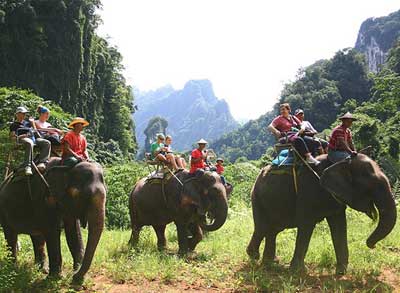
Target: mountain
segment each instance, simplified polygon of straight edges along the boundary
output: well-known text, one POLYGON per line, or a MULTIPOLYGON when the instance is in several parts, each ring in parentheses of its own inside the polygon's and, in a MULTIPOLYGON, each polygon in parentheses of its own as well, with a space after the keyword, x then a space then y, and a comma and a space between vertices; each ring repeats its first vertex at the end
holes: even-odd
POLYGON ((182 151, 190 149, 195 142, 201 138, 208 140, 216 139, 226 133, 236 129, 239 125, 232 116, 230 112, 229 106, 225 100, 216 98, 213 90, 212 83, 208 80, 191 80, 186 83, 183 89, 177 90, 168 85, 153 91, 143 92, 136 90, 135 100, 138 110, 133 116, 136 126, 138 143, 143 149, 145 138, 144 131, 150 119, 157 116, 164 118, 168 121, 168 126, 167 133, 173 136, 173 145, 175 149, 182 151))
POLYGON ((365 54, 368 64, 369 70, 376 73, 380 67, 386 60, 389 50, 400 36, 400 9, 399 11, 392 13, 387 16, 376 18, 370 18, 364 21, 361 26, 359 32, 355 46, 355 49, 365 54))

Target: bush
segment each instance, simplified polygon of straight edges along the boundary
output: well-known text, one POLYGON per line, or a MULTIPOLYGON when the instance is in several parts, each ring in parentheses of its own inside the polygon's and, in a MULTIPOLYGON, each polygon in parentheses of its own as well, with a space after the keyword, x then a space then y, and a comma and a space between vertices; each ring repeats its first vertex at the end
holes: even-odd
POLYGON ((107 192, 106 215, 106 226, 110 229, 127 229, 130 225, 129 211, 128 204, 129 196, 136 182, 141 178, 147 175, 148 171, 143 164, 135 163, 131 163, 133 164, 117 165, 106 169, 105 176, 108 193, 107 192))

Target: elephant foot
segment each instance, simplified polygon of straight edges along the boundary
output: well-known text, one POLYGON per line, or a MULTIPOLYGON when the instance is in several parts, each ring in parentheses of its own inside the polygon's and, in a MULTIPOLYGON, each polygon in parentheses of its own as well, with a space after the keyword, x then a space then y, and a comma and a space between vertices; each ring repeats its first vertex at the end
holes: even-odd
POLYGON ((250 247, 247 247, 246 251, 251 260, 258 260, 260 258, 260 254, 259 251, 256 250, 250 247))
POLYGON ((72 280, 72 284, 77 285, 82 285, 84 281, 84 276, 80 274, 74 274, 72 280))
POLYGON ((163 252, 167 249, 166 245, 157 245, 157 248, 159 252, 163 252))
POLYGON ((47 275, 47 279, 52 280, 56 280, 61 279, 62 276, 61 271, 50 271, 48 277, 47 275))
POLYGON ((294 273, 299 274, 303 274, 307 273, 307 269, 305 265, 303 264, 305 263, 296 263, 292 262, 290 266, 290 270, 294 273))
POLYGON ((339 263, 336 267, 336 275, 338 276, 342 276, 346 274, 347 270, 347 265, 339 265, 339 263))

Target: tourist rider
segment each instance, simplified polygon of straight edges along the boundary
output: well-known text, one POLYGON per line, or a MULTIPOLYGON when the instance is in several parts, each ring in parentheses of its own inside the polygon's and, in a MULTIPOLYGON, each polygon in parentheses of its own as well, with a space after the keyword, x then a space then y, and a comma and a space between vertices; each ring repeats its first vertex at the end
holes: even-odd
POLYGON ((183 169, 186 168, 186 161, 181 157, 177 155, 175 155, 173 151, 171 146, 172 142, 172 137, 171 135, 167 135, 165 138, 165 145, 164 143, 165 150, 165 154, 171 154, 175 160, 177 165, 179 169, 183 169))
POLYGON ((34 134, 35 126, 34 119, 29 117, 29 122, 25 120, 28 110, 22 106, 17 108, 15 113, 16 119, 10 126, 10 137, 23 145, 25 149, 25 159, 24 163, 25 171, 25 175, 29 176, 33 174, 31 166, 32 162, 33 154, 33 149, 35 145, 39 147, 39 159, 37 167, 41 173, 44 171, 48 160, 50 155, 50 142, 44 139, 40 138, 35 138, 34 134))
POLYGON ((289 142, 293 144, 294 148, 303 156, 305 157, 308 163, 317 165, 320 162, 311 155, 317 145, 315 141, 310 137, 306 136, 302 137, 301 135, 305 132, 305 128, 301 125, 301 121, 300 121, 295 117, 290 114, 291 109, 289 103, 285 103, 280 105, 280 115, 275 118, 268 127, 268 130, 274 134, 280 143, 285 143, 289 142))
POLYGON ((313 138, 308 136, 304 136, 305 131, 305 127, 301 123, 295 116, 290 115, 291 109, 289 103, 285 103, 280 105, 280 115, 273 120, 269 126, 268 129, 276 136, 280 143, 292 143, 296 149, 300 154, 306 158, 308 163, 317 164, 320 162, 312 156, 319 144, 313 140, 313 138))
POLYGON ((309 121, 305 121, 304 118, 304 111, 301 109, 296 109, 294 115, 301 123, 305 130, 304 135, 307 136, 311 137, 315 140, 318 145, 317 149, 319 154, 322 154, 327 153, 328 142, 315 136, 318 132, 309 121))
POLYGON ((205 161, 207 158, 208 152, 209 151, 205 149, 208 142, 203 139, 201 139, 196 143, 198 144, 198 148, 194 149, 191 153, 191 158, 190 163, 191 165, 190 170, 190 174, 194 174, 198 169, 203 169, 203 171, 206 167, 205 161))
POLYGON ((224 170, 224 165, 223 167, 224 160, 221 158, 217 158, 215 168, 216 166, 216 170, 217 174, 219 174, 221 178, 222 183, 225 185, 226 183, 225 177, 223 176, 224 170))
POLYGON ((72 120, 68 126, 71 130, 63 137, 62 142, 63 146, 62 159, 64 165, 72 167, 79 163, 79 162, 86 161, 89 159, 87 148, 87 142, 85 136, 81 133, 85 127, 89 126, 89 122, 83 118, 77 117, 72 120))
POLYGON ((160 133, 158 134, 157 135, 157 139, 151 146, 151 156, 153 160, 158 160, 156 161, 162 162, 166 164, 171 164, 174 170, 178 170, 179 169, 176 162, 175 157, 172 153, 168 153, 168 147, 165 147, 164 143, 165 139, 165 138, 164 134, 160 133))
POLYGON ((48 140, 54 145, 59 145, 61 144, 61 140, 60 136, 61 136, 63 132, 59 129, 52 127, 52 126, 48 121, 50 115, 50 111, 47 107, 39 105, 37 109, 37 113, 39 114, 39 117, 35 122, 36 129, 38 130, 42 137, 48 140))
POLYGON ((339 118, 342 122, 342 123, 333 129, 329 142, 328 147, 328 159, 334 163, 342 160, 346 158, 350 155, 356 155, 357 153, 354 146, 352 139, 352 134, 350 129, 352 125, 353 121, 357 120, 351 113, 348 112, 339 118))

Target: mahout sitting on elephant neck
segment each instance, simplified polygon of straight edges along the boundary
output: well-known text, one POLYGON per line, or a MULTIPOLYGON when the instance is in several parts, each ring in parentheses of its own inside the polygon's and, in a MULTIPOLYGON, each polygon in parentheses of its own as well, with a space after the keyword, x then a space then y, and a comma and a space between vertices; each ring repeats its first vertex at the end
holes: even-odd
POLYGON ((188 171, 184 170, 177 174, 165 183, 164 189, 166 201, 162 200, 163 195, 161 186, 156 184, 148 184, 144 178, 137 182, 130 196, 129 205, 132 229, 132 233, 130 241, 130 245, 136 245, 139 240, 140 231, 143 226, 152 225, 157 235, 157 244, 160 250, 166 247, 165 231, 166 225, 174 221, 177 228, 179 247, 179 254, 185 254, 190 251, 194 250, 199 241, 202 239, 202 230, 214 231, 220 228, 226 220, 228 207, 227 203, 225 187, 222 183, 218 174, 210 172, 198 172, 196 176, 190 175, 188 171), (205 214, 209 211, 213 211, 215 218, 214 223, 208 224, 203 222, 205 214), (189 234, 193 237, 188 238, 189 234), (182 182, 183 186, 179 183, 182 182))
POLYGON ((337 260, 337 274, 345 273, 348 263, 347 224, 346 225, 345 203, 352 208, 362 212, 373 219, 377 212, 379 216, 378 225, 367 240, 367 246, 371 248, 375 247, 376 243, 386 237, 392 230, 396 222, 397 215, 395 204, 388 179, 376 163, 366 155, 359 154, 355 157, 333 164, 327 160, 327 155, 322 155, 317 158, 321 163, 313 168, 321 176, 319 181, 310 171, 303 167, 303 172, 298 172, 298 192, 296 196, 292 174, 273 174, 271 166, 264 167, 257 178, 252 191, 252 204, 254 224, 255 228, 250 242, 247 248, 248 255, 253 258, 259 258, 259 246, 264 238, 266 242, 263 257, 263 262, 270 263, 276 258, 276 236, 283 230, 289 228, 297 228, 297 233, 295 251, 291 263, 291 269, 305 269, 304 260, 315 225, 322 220, 326 219, 329 224, 337 260), (339 199, 342 203, 335 200, 332 194, 339 199))
POLYGON ((58 168, 59 158, 54 158, 48 163, 50 167, 45 174, 46 179, 50 184, 49 189, 45 186, 37 174, 30 177, 34 202, 29 197, 28 184, 20 184, 20 182, 9 182, 0 192, 0 220, 8 246, 14 259, 16 259, 17 234, 30 234, 33 241, 36 261, 43 264, 45 257, 44 248, 46 244, 49 257, 50 275, 60 275, 62 259, 61 260, 60 237, 61 224, 63 220, 66 233, 67 242, 74 260, 74 269, 78 269, 73 276, 73 281, 80 282, 88 270, 104 227, 106 191, 103 176, 103 170, 99 164, 84 162, 78 164, 73 168, 58 168), (87 220, 89 227, 88 239, 86 249, 84 249, 81 235, 79 218, 87 220), (45 199, 51 198, 55 199, 55 205, 45 199))

